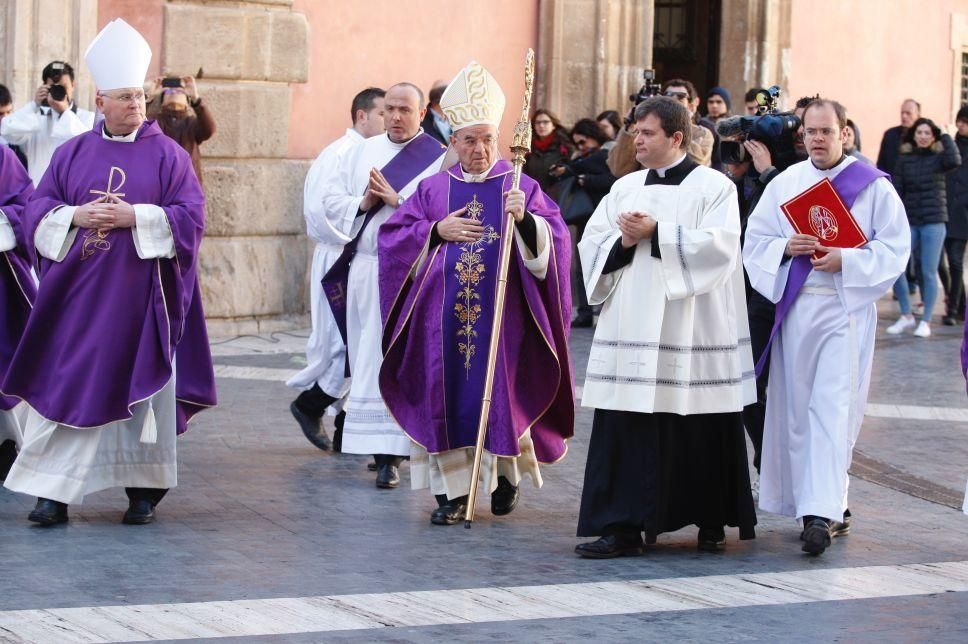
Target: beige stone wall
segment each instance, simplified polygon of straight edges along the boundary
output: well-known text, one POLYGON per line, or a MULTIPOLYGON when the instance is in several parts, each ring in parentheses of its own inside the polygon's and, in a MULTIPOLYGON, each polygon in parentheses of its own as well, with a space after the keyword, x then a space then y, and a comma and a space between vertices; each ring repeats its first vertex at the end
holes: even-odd
POLYGON ((723 0, 720 42, 720 67, 719 84, 729 90, 733 98, 733 112, 740 113, 744 94, 750 87, 768 87, 778 83, 786 93, 782 98, 787 107, 792 107, 799 96, 790 96, 790 60, 792 0, 723 0))
POLYGON ((642 68, 651 67, 654 0, 542 0, 540 5, 537 83, 535 106, 550 109, 567 125, 583 117, 593 117, 604 109, 614 109, 623 114, 630 107, 629 96, 642 86, 642 68))
POLYGON ((97 0, 4 0, 0 5, 0 71, 0 81, 11 89, 17 107, 32 99, 35 90, 41 83, 41 72, 44 66, 53 60, 65 60, 72 64, 79 75, 75 98, 79 105, 90 107, 93 103, 94 89, 89 79, 82 73, 80 61, 84 50, 97 32, 97 0))
POLYGON ((308 30, 304 15, 291 11, 291 0, 234 1, 170 0, 164 7, 164 28, 161 69, 164 74, 182 75, 205 69, 198 89, 217 120, 217 134, 203 146, 203 177, 208 203, 208 224, 200 260, 200 277, 210 332, 215 335, 270 331, 304 322, 307 298, 305 280, 308 252, 302 217, 302 183, 309 163, 287 160, 291 84, 308 80, 308 30))

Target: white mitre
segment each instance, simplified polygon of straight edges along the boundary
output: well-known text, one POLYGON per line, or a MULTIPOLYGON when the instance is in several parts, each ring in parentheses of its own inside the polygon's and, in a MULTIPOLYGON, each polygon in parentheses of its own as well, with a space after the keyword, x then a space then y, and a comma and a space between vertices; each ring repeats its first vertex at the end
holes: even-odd
POLYGON ((150 46, 141 34, 122 19, 118 18, 106 25, 91 43, 85 53, 85 60, 96 86, 99 91, 106 91, 124 88, 139 88, 143 87, 152 55, 150 46))
POLYGON ((506 101, 505 96, 495 78, 476 61, 472 61, 451 81, 440 100, 440 106, 454 131, 470 126, 483 124, 498 127, 504 111, 506 101))

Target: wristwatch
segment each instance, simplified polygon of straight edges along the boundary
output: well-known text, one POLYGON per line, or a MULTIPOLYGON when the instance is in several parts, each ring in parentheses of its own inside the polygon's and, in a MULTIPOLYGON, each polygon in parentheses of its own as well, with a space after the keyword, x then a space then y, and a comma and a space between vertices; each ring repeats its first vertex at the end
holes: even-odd
POLYGON ((398 208, 403 205, 406 199, 404 196, 398 193, 397 196, 398 201, 397 206, 398 208))

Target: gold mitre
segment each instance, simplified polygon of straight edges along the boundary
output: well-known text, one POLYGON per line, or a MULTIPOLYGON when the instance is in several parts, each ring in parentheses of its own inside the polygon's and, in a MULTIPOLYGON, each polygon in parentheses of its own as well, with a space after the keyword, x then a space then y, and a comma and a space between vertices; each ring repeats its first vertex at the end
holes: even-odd
POLYGON ((470 126, 484 124, 498 127, 504 111, 506 100, 503 92, 494 77, 476 61, 472 61, 453 79, 441 97, 440 106, 454 131, 470 126))

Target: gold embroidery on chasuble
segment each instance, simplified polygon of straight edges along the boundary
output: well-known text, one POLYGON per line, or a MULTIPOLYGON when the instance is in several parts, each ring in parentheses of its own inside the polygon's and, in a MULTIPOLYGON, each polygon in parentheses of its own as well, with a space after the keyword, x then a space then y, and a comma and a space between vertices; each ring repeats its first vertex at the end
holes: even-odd
MULTIPOLYGON (((106 231, 91 229, 83 238, 81 256, 81 262, 92 256, 98 251, 107 252, 111 247, 111 243, 108 238, 112 231, 106 231)), ((120 197, 124 197, 126 193, 120 192, 126 181, 126 174, 120 167, 112 166, 109 174, 106 190, 90 190, 89 192, 109 201, 117 202, 120 197), (117 183, 115 179, 117 173, 117 183)))
MULTIPOLYGON (((458 293, 458 301, 454 307, 455 314, 461 325, 457 330, 459 355, 463 356, 465 372, 469 378, 472 360, 477 351, 475 340, 478 335, 476 325, 482 312, 480 286, 485 277, 486 267, 481 254, 484 248, 500 238, 500 234, 489 224, 484 229, 483 237, 477 241, 458 244, 461 252, 455 267, 457 279, 461 287, 458 293)), ((478 201, 475 194, 467 206, 467 217, 479 223, 484 204, 478 201)))

